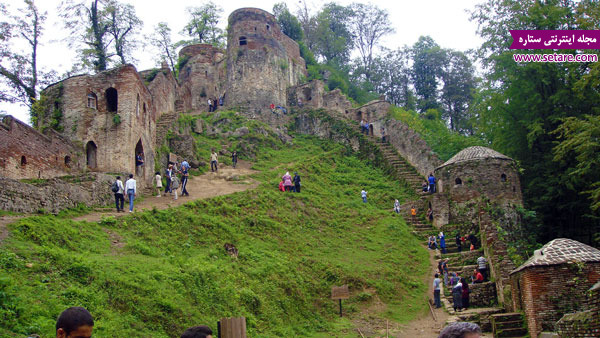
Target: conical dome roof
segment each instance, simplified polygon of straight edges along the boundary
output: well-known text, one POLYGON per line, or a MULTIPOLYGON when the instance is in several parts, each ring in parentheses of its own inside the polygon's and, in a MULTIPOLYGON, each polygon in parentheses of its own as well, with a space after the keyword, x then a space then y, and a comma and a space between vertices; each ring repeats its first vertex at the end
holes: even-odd
POLYGON ((549 242, 540 249, 535 251, 533 256, 521 266, 510 273, 513 274, 526 268, 536 266, 544 266, 557 265, 565 263, 580 262, 588 263, 591 262, 600 262, 600 250, 590 246, 574 240, 565 238, 558 238, 549 242))
POLYGON ((473 160, 488 159, 499 159, 512 161, 512 159, 490 148, 485 147, 481 146, 473 146, 464 149, 440 166, 438 168, 453 164, 460 162, 473 160))

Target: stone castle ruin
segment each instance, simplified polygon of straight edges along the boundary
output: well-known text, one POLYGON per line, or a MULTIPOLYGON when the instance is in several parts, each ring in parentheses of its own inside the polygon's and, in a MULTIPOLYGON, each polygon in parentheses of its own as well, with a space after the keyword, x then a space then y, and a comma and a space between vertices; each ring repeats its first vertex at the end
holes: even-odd
MULTIPOLYGON (((388 141, 386 153, 401 157, 414 173, 414 181, 423 181, 433 171, 438 179, 438 192, 421 200, 434 210, 434 225, 438 228, 466 225, 480 233, 484 252, 489 261, 498 303, 511 311, 514 304, 521 304, 511 292, 510 273, 515 267, 507 257, 507 242, 498 231, 516 232, 520 224, 515 209, 523 205, 517 168, 513 160, 491 149, 483 147, 468 147, 443 164, 423 139, 403 122, 390 119, 388 113, 390 104, 382 98, 356 108, 339 90, 326 91, 322 81, 305 82, 307 71, 297 43, 283 34, 273 14, 254 8, 241 8, 229 15, 227 50, 204 44, 186 46, 181 49, 178 77, 164 64, 158 69, 139 71, 132 65, 126 65, 96 74, 74 76, 49 86, 43 91, 40 102, 44 109, 38 115, 33 128, 7 115, 0 123, 0 169, 4 188, 0 192, 0 209, 34 213, 39 207, 53 212, 76 205, 77 201, 98 203, 109 202, 111 194, 108 187, 111 178, 101 173, 135 174, 140 188, 149 187, 155 169, 164 167, 168 159, 157 157, 157 151, 166 141, 166 133, 180 114, 209 110, 207 100, 222 100, 224 107, 263 121, 284 133, 286 122, 293 122, 291 117, 271 113, 270 104, 290 108, 324 109, 331 117, 349 122, 358 128, 358 121, 364 119, 373 124, 368 134, 379 138, 384 127, 388 141), (60 177, 75 177, 82 174, 86 178, 72 180, 86 182, 82 188, 64 187, 60 177), (17 181, 23 179, 42 179, 54 182, 49 186, 33 186, 17 181), (145 163, 137 166, 136 157, 140 153, 145 163), (106 196, 98 196, 95 190, 104 191, 106 196)), ((305 132, 321 136, 334 133, 315 121, 296 117, 296 125, 304 123, 305 132)), ((346 134, 336 139, 350 143, 356 151, 362 145, 358 140, 349 140, 346 134)))

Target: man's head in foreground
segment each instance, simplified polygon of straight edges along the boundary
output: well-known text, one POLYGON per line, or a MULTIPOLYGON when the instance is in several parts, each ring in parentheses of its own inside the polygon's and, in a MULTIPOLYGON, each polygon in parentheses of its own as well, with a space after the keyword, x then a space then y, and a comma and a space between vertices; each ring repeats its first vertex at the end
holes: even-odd
POLYGON ((62 312, 59 317, 56 324, 56 338, 91 338, 94 324, 91 314, 83 307, 71 307, 62 312))
POLYGON ((212 338, 212 330, 207 326, 195 326, 197 327, 192 327, 187 329, 181 336, 181 338, 212 338))

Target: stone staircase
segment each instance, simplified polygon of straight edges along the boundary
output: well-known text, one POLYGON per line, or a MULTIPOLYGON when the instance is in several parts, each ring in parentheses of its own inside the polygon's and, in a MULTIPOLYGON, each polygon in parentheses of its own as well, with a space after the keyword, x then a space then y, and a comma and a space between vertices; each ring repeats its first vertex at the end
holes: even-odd
POLYGON ((422 183, 426 181, 425 178, 420 175, 413 166, 402 157, 391 144, 381 142, 380 138, 369 136, 369 138, 380 150, 382 152, 385 159, 396 171, 399 177, 408 183, 411 188, 414 188, 417 193, 422 193, 421 187, 422 183))
POLYGON ((519 313, 505 313, 501 314, 495 314, 491 316, 491 321, 493 336, 496 337, 526 337, 528 332, 524 324, 523 320, 523 316, 519 313))
POLYGON ((156 123, 156 146, 159 147, 162 145, 165 140, 168 131, 171 127, 177 120, 180 114, 176 112, 170 112, 162 114, 156 123))

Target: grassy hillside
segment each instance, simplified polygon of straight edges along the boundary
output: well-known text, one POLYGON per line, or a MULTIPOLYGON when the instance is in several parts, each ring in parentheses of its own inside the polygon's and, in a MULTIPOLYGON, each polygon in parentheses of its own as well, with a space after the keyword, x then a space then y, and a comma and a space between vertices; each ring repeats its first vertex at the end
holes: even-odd
POLYGON ((98 224, 73 221, 67 218, 46 215, 27 218, 9 226, 10 235, 0 249, 0 336, 16 336, 35 333, 48 337, 52 336, 56 317, 66 306, 86 306, 96 318, 95 337, 178 337, 185 328, 194 325, 207 324, 216 329, 216 320, 226 316, 247 316, 250 337, 345 336, 349 321, 337 319, 337 304, 329 299, 331 285, 349 284, 352 296, 345 304, 346 311, 355 316, 378 297, 389 306, 382 315, 400 321, 407 321, 425 310, 423 299, 426 288, 421 281, 428 268, 428 254, 411 234, 403 220, 392 213, 393 199, 404 199, 408 192, 381 172, 348 153, 345 148, 311 138, 297 137, 293 144, 277 149, 261 149, 255 167, 262 172, 255 177, 263 183, 255 190, 189 203, 183 207, 159 211, 141 212, 118 220, 109 218, 98 224), (302 174, 303 192, 299 194, 278 192, 275 186, 286 169, 302 174), (238 260, 228 256, 223 248, 224 243, 233 243, 239 250, 238 260), (363 205, 359 191, 364 187, 369 193, 369 202, 363 205))

